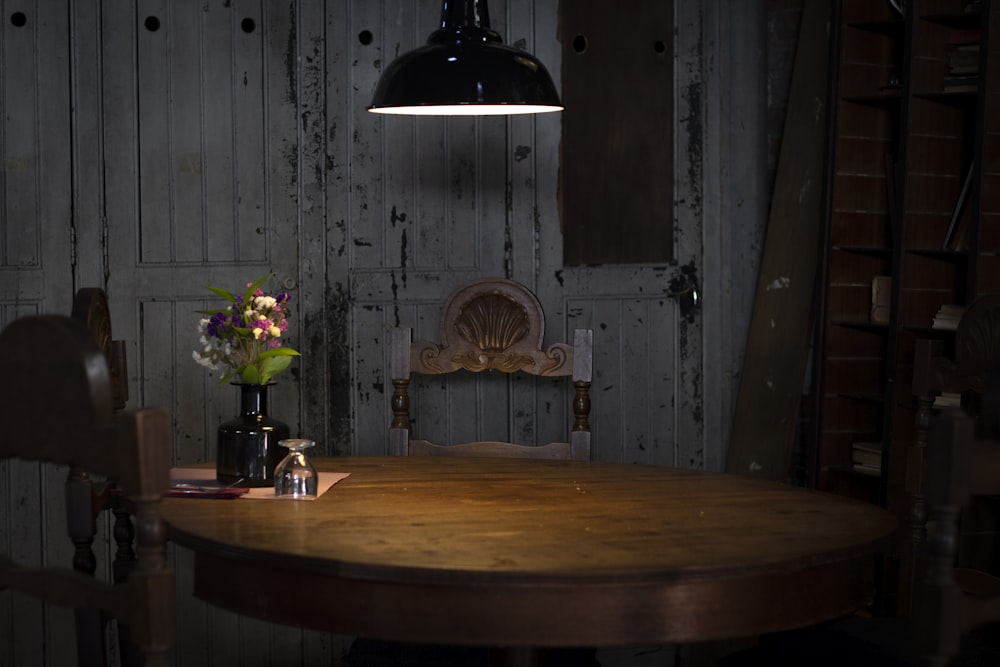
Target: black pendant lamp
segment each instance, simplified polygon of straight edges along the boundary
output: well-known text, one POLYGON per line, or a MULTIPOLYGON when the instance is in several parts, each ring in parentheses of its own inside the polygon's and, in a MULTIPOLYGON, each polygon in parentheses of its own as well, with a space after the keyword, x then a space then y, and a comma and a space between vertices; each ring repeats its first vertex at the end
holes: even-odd
POLYGON ((538 113, 562 110, 558 94, 549 74, 540 61, 522 50, 504 45, 499 34, 490 29, 487 0, 443 0, 440 27, 429 36, 426 45, 396 58, 384 71, 377 85, 369 111, 374 113, 412 115, 494 115, 538 113))

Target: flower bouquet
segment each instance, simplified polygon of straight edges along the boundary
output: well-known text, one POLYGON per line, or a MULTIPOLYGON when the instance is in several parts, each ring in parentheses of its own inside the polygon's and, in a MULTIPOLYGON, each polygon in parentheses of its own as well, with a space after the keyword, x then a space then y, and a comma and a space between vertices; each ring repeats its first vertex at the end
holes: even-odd
POLYGON ((247 285, 246 291, 241 295, 235 295, 224 289, 209 287, 210 291, 226 300, 230 304, 223 309, 196 311, 209 317, 200 319, 199 326, 201 348, 193 352, 193 359, 203 366, 216 371, 225 369, 221 383, 233 380, 243 384, 267 385, 271 379, 289 366, 293 356, 299 356, 298 352, 282 345, 281 337, 288 327, 287 314, 288 294, 267 295, 259 288, 274 274, 269 274, 247 285))

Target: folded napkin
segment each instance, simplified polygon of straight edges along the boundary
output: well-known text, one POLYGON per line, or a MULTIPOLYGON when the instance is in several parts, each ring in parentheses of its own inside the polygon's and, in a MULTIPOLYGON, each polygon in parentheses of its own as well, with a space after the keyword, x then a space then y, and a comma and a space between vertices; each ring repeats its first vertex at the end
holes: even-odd
MULTIPOLYGON (((273 500, 314 500, 313 496, 293 498, 285 496, 276 496, 273 487, 248 488, 244 487, 228 487, 216 481, 214 468, 196 467, 179 467, 170 469, 171 487, 165 496, 172 497, 273 500)), ((317 498, 338 482, 347 477, 351 473, 325 472, 318 472, 318 481, 317 498)))

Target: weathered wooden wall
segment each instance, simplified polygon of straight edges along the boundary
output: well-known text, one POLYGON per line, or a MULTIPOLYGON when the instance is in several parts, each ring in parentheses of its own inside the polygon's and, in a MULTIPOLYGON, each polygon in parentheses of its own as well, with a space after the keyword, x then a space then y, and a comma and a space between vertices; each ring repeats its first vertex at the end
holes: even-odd
MULTIPOLYGON (((442 302, 454 286, 473 277, 499 275, 525 282, 540 294, 552 338, 582 326, 595 328, 594 457, 603 460, 721 469, 748 315, 761 221, 766 211, 763 123, 763 2, 676 1, 674 183, 675 262, 663 265, 564 267, 557 200, 560 116, 469 119, 383 118, 364 111, 380 71, 394 56, 422 43, 438 21, 438 0, 242 1, 0 0, 0 159, 0 323, 31 312, 68 312, 76 288, 102 285, 111 297, 115 337, 128 341, 131 404, 166 405, 173 415, 176 464, 212 460, 214 427, 234 413, 236 393, 191 361, 198 310, 210 302, 206 284, 235 289, 270 270, 295 300, 290 342, 304 354, 273 392, 272 410, 331 455, 385 454, 389 407, 385 334, 398 323, 430 338, 442 302), (680 275, 697 276, 700 308, 683 312, 670 295, 680 275)), ((343 639, 260 623, 193 601, 188 555, 175 553, 180 595, 178 665, 338 664, 343 639)), ((26 562, 61 561, 63 470, 8 464, 0 467, 0 548, 26 562)), ((0 665, 71 664, 71 615, 0 593, 0 665)), ((492 25, 510 42, 536 53, 559 81, 558 0, 492 0, 492 25)), ((547 388, 517 385, 509 392, 520 416, 496 425, 520 441, 555 437, 540 416, 547 411, 547 388)), ((496 406, 478 401, 443 421, 430 413, 417 415, 421 425, 480 430, 466 416, 497 414, 496 406)), ((108 574, 105 531, 100 570, 108 574)))

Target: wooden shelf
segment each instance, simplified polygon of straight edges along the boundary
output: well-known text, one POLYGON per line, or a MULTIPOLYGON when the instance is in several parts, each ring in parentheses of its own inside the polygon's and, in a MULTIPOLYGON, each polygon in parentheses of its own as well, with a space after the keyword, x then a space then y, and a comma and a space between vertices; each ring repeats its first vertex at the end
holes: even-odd
POLYGON ((882 257, 891 257, 894 251, 892 248, 869 246, 845 245, 836 245, 833 249, 855 254, 882 257))
POLYGON ((904 34, 905 22, 903 19, 890 19, 888 20, 864 21, 852 22, 848 23, 847 27, 854 29, 891 37, 900 37, 904 34))
POLYGON ((1000 291, 1000 267, 996 259, 1000 238, 991 228, 1000 217, 1000 197, 995 196, 996 168, 984 175, 981 165, 997 165, 1000 157, 983 153, 1000 150, 1000 124, 991 119, 1000 116, 1000 77, 988 70, 1000 68, 1000 49, 991 44, 990 27, 1000 25, 1000 0, 982 0, 982 14, 941 11, 963 6, 935 0, 909 0, 905 19, 897 18, 888 3, 873 4, 868 0, 839 0, 835 33, 838 51, 829 141, 829 203, 821 277, 823 292, 816 330, 813 411, 816 425, 810 435, 815 485, 824 490, 871 499, 905 519, 910 508, 904 482, 910 447, 916 437, 917 405, 913 395, 915 345, 925 339, 953 351, 956 331, 930 326, 942 304, 968 305, 979 294, 1000 291), (977 86, 968 90, 942 90, 949 71, 949 58, 957 37, 979 43, 977 86), (883 446, 882 475, 868 476, 843 463, 851 460, 852 434, 868 433, 883 446), (878 305, 889 310, 885 323, 867 321, 865 304, 878 277, 891 297, 878 305), (945 247, 945 237, 960 219, 961 245, 945 247), (899 88, 883 89, 879 77, 900 76, 899 88), (958 31, 979 31, 962 37, 958 31), (980 229, 980 219, 992 221, 980 229))
POLYGON ((965 30, 981 28, 982 24, 982 12, 963 12, 963 13, 929 14, 918 16, 921 20, 941 25, 952 28, 965 30))
POLYGON ((884 92, 880 92, 869 95, 859 96, 846 96, 841 98, 843 101, 866 106, 878 108, 891 108, 899 106, 901 98, 901 91, 894 89, 888 89, 884 92))
POLYGON ((830 322, 833 326, 844 327, 863 330, 880 331, 884 331, 888 330, 888 324, 884 323, 874 322, 867 320, 839 320, 830 322))

